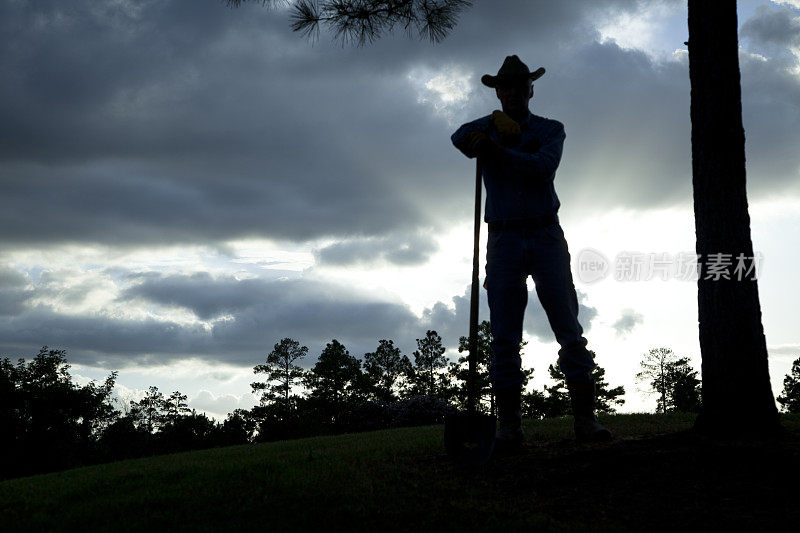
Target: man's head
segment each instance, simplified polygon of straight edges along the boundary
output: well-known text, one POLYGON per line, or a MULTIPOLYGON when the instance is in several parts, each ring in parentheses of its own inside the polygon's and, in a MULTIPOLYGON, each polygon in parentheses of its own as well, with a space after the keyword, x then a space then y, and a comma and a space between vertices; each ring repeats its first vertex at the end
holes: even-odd
POLYGON ((497 98, 500 100, 503 112, 513 117, 520 117, 524 116, 529 107, 529 102, 534 93, 533 84, 532 80, 520 78, 521 79, 505 81, 496 84, 495 89, 497 98))
POLYGON ((533 72, 515 55, 507 56, 496 76, 486 74, 481 78, 482 84, 496 89, 496 94, 501 103, 504 112, 512 116, 521 117, 526 114, 530 100, 533 95, 533 82, 545 73, 545 69, 541 67, 533 72))

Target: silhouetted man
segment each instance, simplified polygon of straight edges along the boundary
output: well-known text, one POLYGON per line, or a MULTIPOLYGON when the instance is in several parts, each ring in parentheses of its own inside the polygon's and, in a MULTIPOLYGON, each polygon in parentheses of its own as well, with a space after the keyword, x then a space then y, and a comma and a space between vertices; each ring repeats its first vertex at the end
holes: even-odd
POLYGON ((486 195, 485 220, 489 227, 485 285, 489 300, 493 356, 489 370, 498 410, 497 446, 501 448, 517 448, 524 438, 521 423, 521 386, 524 379, 519 352, 528 293, 526 283, 527 275, 533 276, 538 297, 560 346, 558 363, 567 380, 573 412, 576 437, 580 440, 608 440, 612 434, 597 422, 594 411, 595 386, 590 374, 595 365, 578 319, 578 302, 571 274, 568 246, 557 216, 560 203, 554 188, 555 172, 560 162, 565 135, 563 123, 532 114, 529 110, 529 102, 533 95, 533 82, 545 73, 542 67, 532 73, 516 55, 507 56, 496 76, 484 75, 481 82, 494 89, 503 109, 463 125, 451 137, 453 144, 469 158, 481 157, 486 195))

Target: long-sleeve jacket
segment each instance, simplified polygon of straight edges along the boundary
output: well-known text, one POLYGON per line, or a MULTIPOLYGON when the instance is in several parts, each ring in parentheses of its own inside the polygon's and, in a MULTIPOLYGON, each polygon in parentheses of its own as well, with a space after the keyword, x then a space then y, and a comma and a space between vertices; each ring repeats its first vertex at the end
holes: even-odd
MULTIPOLYGON (((562 122, 528 113, 527 118, 520 123, 521 135, 519 143, 514 146, 503 146, 498 157, 486 157, 483 161, 483 178, 486 191, 486 206, 484 218, 486 222, 522 219, 557 213, 560 205, 554 186, 555 173, 561 159, 565 134, 562 122)), ((497 132, 491 126, 490 116, 488 115, 461 126, 451 137, 453 144, 463 152, 467 135, 473 131, 484 131, 500 145, 497 132)))

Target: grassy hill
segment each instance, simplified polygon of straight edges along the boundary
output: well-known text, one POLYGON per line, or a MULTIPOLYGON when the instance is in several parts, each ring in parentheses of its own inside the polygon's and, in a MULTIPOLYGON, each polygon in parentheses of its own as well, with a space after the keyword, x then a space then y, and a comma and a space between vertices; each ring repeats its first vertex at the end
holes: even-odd
POLYGON ((392 530, 422 528, 467 529, 615 530, 724 528, 769 530, 789 519, 800 520, 796 498, 800 467, 800 415, 786 416, 787 437, 777 442, 720 442, 701 440, 684 430, 692 426, 692 415, 618 415, 601 418, 618 436, 609 444, 578 445, 571 439, 570 420, 526 421, 527 448, 522 454, 496 458, 480 468, 458 467, 443 454, 443 426, 409 428, 222 448, 125 461, 0 482, 0 530, 114 530, 171 529, 207 531, 238 528, 289 529, 320 527, 327 529, 379 528, 392 530))

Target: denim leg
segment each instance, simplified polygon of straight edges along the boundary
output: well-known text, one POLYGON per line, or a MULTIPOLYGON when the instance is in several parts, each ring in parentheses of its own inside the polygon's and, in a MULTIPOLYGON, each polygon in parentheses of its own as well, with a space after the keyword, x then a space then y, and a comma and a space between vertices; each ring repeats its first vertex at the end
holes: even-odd
POLYGON ((523 257, 523 242, 521 236, 517 231, 490 232, 487 246, 486 287, 490 312, 492 361, 489 367, 490 378, 495 392, 519 386, 524 380, 519 349, 522 338, 523 320, 528 297, 523 257))
POLYGON ((581 380, 588 380, 590 371, 596 366, 591 354, 586 347, 588 341, 583 335, 583 330, 578 320, 579 305, 570 268, 570 256, 567 243, 560 225, 556 224, 536 233, 533 243, 526 256, 535 285, 538 297, 560 346, 558 362, 560 369, 568 379, 581 380))

